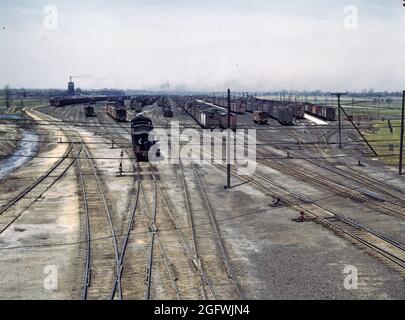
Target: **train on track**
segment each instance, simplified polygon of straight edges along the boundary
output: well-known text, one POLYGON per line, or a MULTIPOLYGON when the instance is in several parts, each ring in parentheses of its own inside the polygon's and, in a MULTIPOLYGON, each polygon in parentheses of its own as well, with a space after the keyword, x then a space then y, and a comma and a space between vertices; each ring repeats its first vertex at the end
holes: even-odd
POLYGON ((246 110, 249 112, 264 112, 268 114, 268 116, 277 120, 283 125, 293 125, 295 119, 300 119, 304 118, 306 112, 327 120, 332 121, 336 120, 336 111, 334 107, 310 104, 310 103, 287 102, 283 101, 268 100, 253 98, 249 98, 246 110))
MULTIPOLYGON (((77 96, 75 97, 51 97, 49 100, 50 105, 54 107, 61 107, 70 105, 87 104, 94 104, 98 102, 108 101, 112 99, 117 99, 116 97, 100 96, 77 96)), ((122 99, 126 99, 128 97, 121 97, 122 99)))
POLYGON ((157 101, 158 107, 162 108, 163 116, 169 118, 173 117, 174 115, 169 99, 165 96, 162 96, 157 99, 157 101))
POLYGON ((123 107, 122 104, 115 102, 109 102, 107 105, 107 113, 111 118, 117 122, 126 122, 127 120, 127 111, 124 105, 123 107))
POLYGON ((138 101, 134 98, 133 97, 130 101, 130 109, 133 110, 138 113, 142 112, 143 107, 144 107, 141 102, 138 101))
MULTIPOLYGON (((197 122, 202 128, 207 129, 224 129, 228 128, 228 117, 227 112, 224 112, 223 108, 215 107, 206 104, 201 102, 196 101, 193 99, 186 99, 182 98, 177 101, 179 106, 197 122)), ((237 115, 231 113, 230 118, 230 128, 236 131, 237 125, 237 115)))
POLYGON ((86 117, 95 117, 96 115, 94 109, 94 107, 90 105, 86 105, 84 108, 84 110, 86 117))
MULTIPOLYGON (((156 145, 156 141, 149 135, 154 130, 153 124, 151 119, 141 114, 134 117, 131 121, 131 133, 133 149, 136 158, 138 162, 146 162, 150 161, 149 156, 150 149, 156 145)), ((156 149, 156 157, 160 157, 160 150, 156 149)))
POLYGON ((156 102, 158 98, 154 96, 142 95, 140 96, 136 96, 131 98, 130 102, 130 106, 131 110, 133 110, 138 113, 142 112, 143 108, 148 105, 152 105, 156 102))
POLYGON ((329 106, 316 105, 307 103, 306 105, 305 103, 305 112, 316 116, 324 119, 328 121, 336 121, 336 108, 329 106))
POLYGON ((163 113, 164 117, 171 118, 175 115, 174 114, 170 106, 168 107, 164 107, 163 109, 163 113))
MULTIPOLYGON (((232 98, 231 101, 230 108, 232 113, 241 114, 245 114, 246 110, 247 102, 247 100, 243 98, 232 98)), ((228 100, 227 98, 219 97, 209 97, 205 96, 200 99, 204 101, 223 108, 228 109, 228 100)))
POLYGON ((289 106, 280 104, 269 100, 265 100, 253 98, 248 100, 247 111, 252 113, 257 112, 262 112, 266 113, 270 117, 276 119, 280 124, 285 125, 292 125, 294 118, 292 109, 289 106))
POLYGON ((255 124, 264 125, 268 123, 268 114, 266 112, 260 111, 256 111, 254 112, 253 113, 253 121, 255 124))

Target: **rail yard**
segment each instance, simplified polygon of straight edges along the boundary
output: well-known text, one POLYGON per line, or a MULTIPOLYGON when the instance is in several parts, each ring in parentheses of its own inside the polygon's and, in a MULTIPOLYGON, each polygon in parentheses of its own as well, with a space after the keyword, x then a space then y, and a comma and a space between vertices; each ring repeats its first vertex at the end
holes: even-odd
MULTIPOLYGON (((317 104, 248 97, 237 97, 228 102, 226 98, 208 95, 141 95, 116 99, 106 97, 50 99, 49 103, 25 108, 23 119, 0 120, 9 132, 1 161, 26 159, 0 179, 0 299, 162 300, 191 299, 223 300, 228 299, 404 299, 405 257, 405 180, 374 154, 357 130, 368 130, 371 123, 363 122, 355 128, 352 120, 342 115, 340 132, 336 107, 317 104), (174 121, 182 131, 256 130, 256 168, 254 174, 244 175, 248 167, 237 162, 231 165, 231 188, 225 188, 227 167, 225 163, 192 161, 194 149, 188 149, 178 163, 152 161, 150 150, 154 149, 153 158, 169 157, 159 147, 159 138, 147 139, 154 128, 169 130, 174 121), (345 285, 349 267, 358 271, 358 287, 352 290, 345 285), (23 142, 36 144, 31 154, 14 153, 23 142), (343 137, 339 149, 339 131, 343 137), (36 138, 29 141, 26 134, 36 138)), ((208 148, 201 152, 216 157, 215 150, 208 148)), ((180 148, 190 142, 180 139, 180 148)), ((235 150, 245 148, 235 144, 235 150)))

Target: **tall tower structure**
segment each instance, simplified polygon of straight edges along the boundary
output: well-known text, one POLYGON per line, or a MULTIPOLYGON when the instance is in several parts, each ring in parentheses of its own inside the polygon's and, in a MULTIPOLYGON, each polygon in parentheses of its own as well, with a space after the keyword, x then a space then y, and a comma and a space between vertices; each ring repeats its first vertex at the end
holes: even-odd
POLYGON ((75 95, 75 91, 74 82, 72 80, 72 76, 70 76, 70 80, 68 84, 68 94, 69 96, 73 96, 75 95))

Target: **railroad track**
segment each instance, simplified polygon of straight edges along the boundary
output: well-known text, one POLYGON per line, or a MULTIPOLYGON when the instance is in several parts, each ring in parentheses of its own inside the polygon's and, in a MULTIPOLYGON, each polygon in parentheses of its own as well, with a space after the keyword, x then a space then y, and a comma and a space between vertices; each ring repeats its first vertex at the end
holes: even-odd
MULTIPOLYGON (((363 172, 360 172, 347 165, 347 164, 340 160, 338 160, 337 163, 345 168, 345 170, 349 170, 351 172, 349 173, 345 171, 340 168, 334 167, 327 167, 321 166, 328 170, 338 174, 343 175, 348 178, 361 182, 371 188, 379 192, 392 196, 392 192, 400 193, 402 198, 405 193, 404 191, 397 187, 369 176, 363 172)), ((325 146, 331 151, 328 141, 331 135, 327 134, 325 137, 324 142, 325 146)), ((394 197, 400 202, 405 205, 405 201, 398 197, 394 197)))
MULTIPOLYGON (((305 161, 323 169, 361 184, 361 187, 353 187, 333 180, 329 177, 312 171, 310 174, 295 169, 294 166, 287 166, 276 161, 271 161, 271 166, 277 165, 282 172, 293 172, 295 176, 306 181, 311 181, 319 185, 322 185, 335 192, 353 200, 360 202, 365 202, 391 213, 403 218, 405 217, 405 201, 399 196, 395 196, 393 192, 404 194, 402 190, 373 178, 367 176, 363 173, 359 173, 340 161, 338 163, 348 169, 350 169, 350 173, 330 165, 320 163, 310 159, 305 159, 305 161), (388 199, 380 197, 377 199, 373 199, 366 193, 361 190, 365 187, 384 194, 388 199)), ((293 152, 289 155, 296 156, 293 152)), ((323 155, 319 152, 321 156, 323 155)))
POLYGON ((192 166, 196 179, 198 185, 200 189, 203 196, 207 211, 208 211, 211 225, 214 231, 220 251, 224 268, 229 280, 232 284, 234 290, 236 294, 237 298, 242 300, 244 299, 244 295, 241 289, 240 285, 234 272, 224 243, 222 238, 220 232, 215 215, 213 211, 210 203, 204 186, 201 180, 200 175, 194 164, 192 166))
MULTIPOLYGON (((123 275, 125 279, 126 274, 124 265, 127 259, 131 260, 131 257, 126 258, 125 255, 128 244, 132 244, 136 240, 136 236, 130 236, 135 226, 135 217, 136 211, 140 212, 139 208, 140 196, 140 191, 142 191, 142 197, 146 208, 143 212, 147 218, 149 225, 148 227, 151 234, 150 245, 147 260, 148 261, 146 269, 144 299, 150 299, 152 295, 152 282, 154 266, 154 262, 157 258, 156 252, 160 252, 160 256, 163 260, 167 273, 170 279, 170 283, 173 290, 173 297, 180 299, 180 290, 177 284, 178 280, 173 265, 170 261, 170 254, 166 253, 167 250, 162 243, 167 237, 162 241, 158 233, 156 221, 158 194, 164 205, 163 211, 166 212, 170 220, 169 222, 165 221, 165 225, 171 225, 176 230, 178 237, 175 242, 182 242, 189 260, 191 260, 191 255, 184 235, 178 227, 165 197, 160 187, 156 185, 158 180, 151 166, 146 168, 138 163, 136 169, 134 165, 134 172, 137 171, 138 185, 135 205, 130 220, 129 227, 124 237, 120 258, 119 269, 110 298, 113 299, 116 297, 116 284, 122 280, 123 275), (153 189, 156 190, 152 192, 149 190, 145 191, 145 183, 140 173, 142 169, 148 169, 149 174, 152 179, 154 184, 153 189), (152 205, 148 204, 147 197, 153 194, 152 205)), ((140 222, 138 216, 138 224, 145 224, 145 222, 140 222)), ((122 125, 123 130, 128 130, 128 128, 122 125)), ((127 139, 123 134, 123 140, 127 139)), ((121 144, 117 143, 118 147, 121 144)), ((180 262, 176 261, 177 265, 180 262)))
MULTIPOLYGON (((157 231, 154 239, 159 246, 161 254, 164 259, 164 263, 166 267, 177 299, 181 298, 183 293, 184 297, 190 297, 195 291, 195 286, 190 287, 190 283, 194 282, 197 276, 199 280, 196 284, 203 299, 217 299, 218 295, 215 291, 214 286, 209 279, 207 272, 204 268, 198 248, 196 237, 194 233, 195 228, 187 187, 184 179, 184 194, 186 201, 187 213, 189 216, 189 229, 191 233, 190 237, 185 233, 186 229, 177 222, 163 190, 160 186, 154 170, 151 170, 155 189, 155 199, 160 197, 163 210, 166 214, 163 219, 159 218, 161 224, 174 230, 177 235, 176 239, 170 240, 168 233, 161 241, 159 234, 156 220, 151 219, 156 228, 150 228, 157 231), (172 254, 168 251, 175 251, 176 243, 181 243, 184 256, 181 260, 175 259, 176 270, 170 261, 170 257, 174 257, 175 252, 172 254), (172 245, 165 248, 162 242, 170 241, 172 245), (185 266, 192 266, 191 270, 185 266)), ((152 274, 153 262, 152 252, 149 257, 149 261, 147 283, 145 294, 145 299, 152 297, 150 288, 153 278, 152 274)))
POLYGON ((76 160, 70 160, 69 156, 72 152, 72 146, 71 144, 65 153, 62 158, 57 161, 49 170, 38 179, 35 182, 7 204, 0 210, 0 216, 5 216, 5 222, 0 222, 0 234, 1 234, 11 227, 25 212, 34 205, 53 187, 64 177, 68 170, 72 167, 76 160))
MULTIPOLYGON (((141 181, 140 170, 138 170, 138 179, 137 188, 134 207, 131 214, 129 221, 128 228, 126 232, 124 237, 119 260, 119 270, 116 276, 113 287, 110 297, 111 300, 114 300, 117 292, 117 288, 122 285, 122 278, 124 267, 124 261, 131 234, 134 229, 136 213, 139 206, 139 199, 141 187, 141 181)), ((123 301, 123 291, 121 289, 118 299, 123 301)), ((135 165, 134 168, 135 170, 135 165)))
MULTIPOLYGON (((64 177, 68 170, 72 167, 76 160, 76 155, 74 155, 73 144, 70 142, 67 148, 60 159, 59 159, 41 176, 0 209, 0 216, 7 216, 5 222, 0 222, 0 234, 1 234, 14 224, 24 213, 42 198, 44 194, 50 190, 54 186, 64 177)), ((79 150, 80 155, 81 150, 79 150)))
MULTIPOLYGON (((272 180, 265 175, 257 172, 250 178, 239 175, 237 170, 233 167, 232 175, 241 180, 254 186, 268 196, 281 200, 281 204, 304 212, 311 217, 313 221, 324 226, 366 250, 372 256, 377 258, 400 273, 405 279, 405 249, 403 245, 394 240, 342 215, 337 214, 296 192, 291 190, 272 180)), ((218 164, 215 166, 226 172, 226 165, 218 164)), ((288 168, 287 174, 290 174, 290 168, 288 168)), ((243 171, 243 167, 238 169, 243 171)))
MULTIPOLYGON (((374 231, 355 221, 347 218, 342 215, 337 214, 306 198, 300 194, 289 189, 273 181, 263 174, 255 173, 253 179, 249 179, 238 175, 235 169, 232 172, 234 176, 251 184, 268 195, 281 200, 282 204, 306 213, 315 222, 324 226, 358 246, 365 250, 370 255, 375 257, 398 272, 401 276, 405 278, 405 250, 404 246, 386 236, 374 231), (277 193, 274 188, 278 189, 277 193)), ((226 167, 219 165, 222 170, 226 167)))
POLYGON ((49 178, 52 173, 68 158, 73 148, 73 144, 70 144, 68 148, 63 155, 56 163, 52 165, 52 167, 39 178, 31 185, 24 190, 0 209, 0 215, 3 215, 8 209, 16 204, 23 199, 26 195, 32 191, 42 183, 45 179, 49 178))
POLYGON ((177 277, 172 264, 170 262, 165 249, 160 238, 158 231, 157 223, 158 201, 158 195, 157 180, 152 170, 151 174, 153 178, 153 209, 148 204, 147 198, 144 186, 142 180, 140 185, 147 210, 147 214, 150 221, 150 229, 151 233, 150 246, 147 269, 146 272, 145 286, 144 297, 145 300, 150 300, 152 296, 152 287, 153 277, 152 279, 154 265, 155 261, 155 244, 159 247, 160 252, 163 259, 165 268, 167 269, 167 273, 170 279, 170 283, 174 292, 176 299, 180 300, 180 294, 179 289, 177 285, 177 277))
POLYGON ((195 227, 193 214, 191 209, 192 205, 190 199, 189 191, 187 187, 186 179, 185 178, 183 165, 181 159, 180 160, 179 167, 181 172, 182 182, 186 207, 187 214, 190 225, 193 253, 193 263, 199 274, 201 289, 202 287, 202 295, 204 300, 207 300, 207 289, 212 297, 216 301, 216 295, 212 286, 208 279, 201 262, 201 257, 199 253, 197 242, 196 231, 196 227, 195 227))
MULTIPOLYGON (((80 149, 73 158, 74 158, 70 165, 76 164, 76 168, 79 179, 79 183, 82 195, 82 200, 84 216, 84 235, 85 239, 84 244, 84 267, 82 297, 83 300, 93 299, 97 300, 102 299, 108 299, 112 284, 119 270, 119 253, 117 243, 117 239, 112 220, 112 215, 104 193, 101 180, 99 176, 94 162, 87 147, 80 136, 67 135, 69 139, 76 138, 79 142, 71 143, 70 147, 70 151, 74 150, 74 145, 79 143, 80 149)), ((80 112, 80 108, 64 108, 60 112, 62 116, 73 119, 80 112)), ((118 282, 118 291, 121 297, 121 286, 118 282)), ((47 118, 52 116, 41 114, 47 118)))
MULTIPOLYGON (((323 165, 319 163, 315 163, 326 170, 327 170, 353 180, 360 182, 377 191, 391 196, 392 192, 399 193, 402 195, 405 194, 405 192, 399 188, 395 186, 389 184, 385 182, 369 176, 363 172, 360 172, 354 169, 342 161, 338 159, 336 163, 346 168, 344 170, 334 166, 327 165, 327 162, 323 165), (344 171, 349 169, 350 173, 344 171)), ((318 138, 317 143, 318 151, 320 147, 321 149, 320 142, 321 137, 324 141, 323 143, 328 150, 332 153, 332 149, 330 148, 329 141, 330 137, 338 130, 334 129, 325 134, 322 133, 318 138)), ((305 159, 309 162, 315 164, 313 160, 309 159, 305 159)), ((405 201, 397 197, 396 198, 401 201, 405 204, 405 201)), ((318 152, 319 153, 323 157, 322 153, 318 152)))
MULTIPOLYGON (((167 213, 167 219, 164 225, 171 225, 176 231, 178 237, 178 241, 182 242, 188 259, 192 264, 195 270, 193 271, 199 276, 202 295, 203 299, 217 299, 217 294, 214 290, 214 286, 210 281, 205 270, 203 270, 196 243, 192 214, 190 207, 190 201, 185 180, 183 180, 184 194, 186 202, 187 212, 190 222, 190 229, 192 229, 191 242, 191 248, 184 232, 175 219, 162 189, 159 185, 154 171, 149 168, 153 181, 158 184, 154 188, 158 191, 155 196, 152 205, 146 205, 148 213, 148 217, 151 224, 150 229, 152 233, 150 242, 151 244, 148 256, 148 265, 146 269, 146 286, 144 299, 150 299, 152 294, 151 291, 153 280, 153 256, 156 251, 155 244, 157 245, 162 256, 169 276, 172 288, 176 298, 179 298, 182 288, 176 285, 179 279, 175 280, 175 272, 170 261, 170 254, 167 254, 158 233, 157 224, 154 218, 156 213, 154 209, 156 205, 155 202, 157 197, 161 198, 163 205, 163 211, 167 213)), ((225 257, 226 265, 225 269, 228 270, 228 278, 231 269, 228 262, 225 257)), ((140 182, 140 187, 145 199, 144 182, 140 182)), ((130 129, 123 125, 121 125, 126 132, 130 129)), ((184 177, 183 167, 181 166, 182 177, 184 177)), ((238 297, 243 296, 239 291, 238 297)), ((219 236, 217 240, 223 242, 219 236)), ((153 193, 149 190, 148 194, 153 193)), ((124 140, 128 138, 123 136, 124 140)), ((146 198, 144 201, 147 204, 146 198)))
MULTIPOLYGON (((110 259, 107 266, 99 263, 99 256, 97 249, 111 250, 111 236, 98 234, 96 221, 91 212, 92 206, 100 207, 100 198, 96 201, 89 196, 97 187, 91 172, 94 169, 86 149, 86 157, 78 159, 78 168, 83 196, 83 204, 85 215, 84 223, 86 244, 85 253, 85 270, 83 280, 83 299, 103 298, 107 295, 108 281, 113 286, 108 295, 110 299, 121 299, 126 296, 118 290, 119 286, 125 289, 131 271, 127 265, 131 260, 132 252, 127 256, 128 246, 140 240, 137 232, 132 230, 145 222, 136 219, 136 212, 140 212, 140 204, 143 198, 145 213, 149 222, 149 231, 150 237, 145 270, 144 299, 158 298, 154 285, 155 273, 165 269, 165 276, 163 280, 171 290, 168 294, 178 299, 189 296, 197 289, 203 299, 216 299, 220 297, 230 297, 223 294, 223 286, 227 286, 234 291, 236 297, 243 298, 239 285, 231 267, 230 262, 205 190, 198 176, 205 214, 209 220, 210 232, 214 245, 210 250, 218 251, 218 256, 213 258, 201 257, 200 251, 205 245, 206 232, 197 236, 193 233, 196 229, 194 222, 197 213, 192 210, 192 202, 189 196, 186 179, 182 180, 190 225, 186 228, 178 222, 160 185, 159 180, 154 171, 149 168, 149 174, 153 180, 147 182, 138 177, 138 185, 135 205, 131 215, 116 267, 112 269, 114 260, 110 259), (218 275, 204 269, 204 263, 209 264, 223 265, 223 270, 218 275), (103 268, 108 269, 111 275, 102 285, 96 274, 103 268), (169 227, 174 230, 174 236, 160 233, 158 227, 162 228, 169 227), (175 248, 175 242, 180 243, 185 255, 180 257, 180 248, 175 248), (197 280, 194 288, 189 284, 197 280), (168 246, 164 243, 174 243, 168 246), (214 283, 209 279, 213 277, 214 283), (188 229, 191 234, 187 234, 188 229)), ((117 146, 121 146, 121 141, 127 140, 129 127, 122 124, 122 140, 116 141, 117 146)), ((203 252, 208 256, 214 254, 204 248, 203 252)), ((106 129, 115 135, 119 129, 114 131, 106 129)), ((197 169, 193 168, 194 175, 198 175, 197 169)), ((108 230, 104 220, 103 230, 108 230)), ((181 168, 183 179, 184 177, 183 166, 181 168)))
MULTIPOLYGON (((183 244, 187 256, 194 268, 200 279, 200 283, 202 290, 202 296, 204 299, 208 299, 208 294, 211 299, 217 299, 217 295, 214 291, 213 287, 206 273, 203 269, 197 248, 192 215, 189 195, 184 177, 184 173, 182 163, 180 166, 181 170, 185 201, 190 223, 190 228, 192 231, 191 239, 192 245, 192 249, 190 248, 189 241, 186 241, 187 237, 182 229, 176 221, 168 203, 168 201, 161 187, 158 184, 157 191, 163 202, 164 211, 167 213, 168 223, 175 229, 179 239, 183 244)), ((157 179, 154 170, 149 170, 156 184, 157 179)), ((124 130, 128 131, 129 127, 123 127, 124 130)), ((178 112, 176 108, 173 108, 174 112, 178 112)), ((147 269, 151 270, 153 266, 147 269)), ((183 115, 182 119, 186 120, 183 115)), ((151 261, 150 257, 148 261, 151 261)))
MULTIPOLYGON (((82 297, 84 300, 93 299, 108 299, 111 291, 111 286, 119 270, 119 254, 116 235, 112 221, 112 215, 108 206, 97 170, 86 146, 82 143, 84 157, 77 156, 77 168, 80 179, 84 212, 85 226, 85 267, 83 281, 83 293, 82 297)), ((121 296, 121 286, 118 282, 118 291, 121 296)))
MULTIPOLYGON (((297 169, 295 164, 286 159, 287 164, 281 163, 279 162, 281 161, 265 159, 263 160, 258 160, 258 162, 291 176, 295 177, 303 181, 312 183, 326 188, 336 194, 360 203, 367 203, 377 208, 384 210, 390 214, 394 214, 402 218, 405 218, 405 203, 400 199, 395 199, 391 201, 387 199, 374 199, 365 192, 362 191, 363 186, 358 188, 347 185, 331 179, 331 178, 313 171, 307 172, 297 169)), ((316 162, 306 159, 305 160, 318 167, 324 168, 324 166, 316 162)), ((265 153, 261 151, 257 153, 265 158, 265 153)), ((291 153, 290 153, 290 155, 296 155, 291 153)), ((330 171, 335 172, 331 169, 330 171)))

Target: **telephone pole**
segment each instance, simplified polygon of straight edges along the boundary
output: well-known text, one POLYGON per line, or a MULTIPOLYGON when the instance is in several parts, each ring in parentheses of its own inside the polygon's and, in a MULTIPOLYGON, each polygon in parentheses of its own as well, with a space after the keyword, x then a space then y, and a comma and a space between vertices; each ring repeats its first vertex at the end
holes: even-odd
POLYGON ((230 132, 231 128, 231 89, 228 89, 228 137, 226 151, 226 159, 227 163, 226 168, 226 188, 229 189, 231 188, 231 136, 230 132))
POLYGON ((230 133, 231 123, 231 93, 229 88, 228 91, 228 104, 227 123, 228 128, 227 139, 227 157, 226 155, 227 161, 227 182, 226 189, 230 189, 231 187, 231 158, 230 149, 231 137, 230 133))
POLYGON ((403 156, 404 138, 404 132, 405 110, 405 89, 403 92, 402 106, 401 125, 400 147, 399 169, 399 174, 402 175, 403 171, 403 156))
POLYGON ((339 92, 337 93, 333 93, 330 95, 335 96, 338 98, 338 113, 339 137, 339 147, 341 150, 342 146, 342 140, 341 123, 341 100, 340 100, 342 95, 347 95, 344 93, 339 92))

